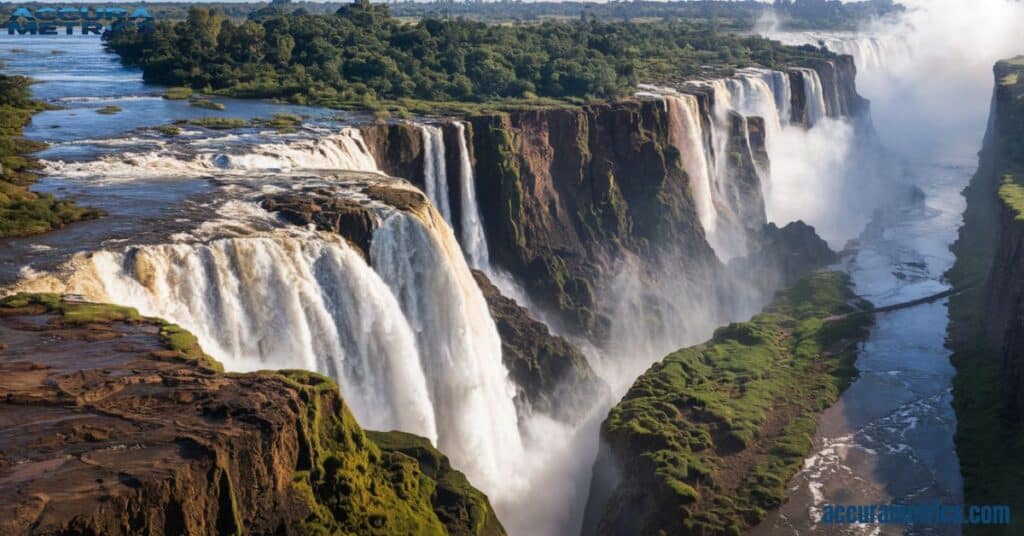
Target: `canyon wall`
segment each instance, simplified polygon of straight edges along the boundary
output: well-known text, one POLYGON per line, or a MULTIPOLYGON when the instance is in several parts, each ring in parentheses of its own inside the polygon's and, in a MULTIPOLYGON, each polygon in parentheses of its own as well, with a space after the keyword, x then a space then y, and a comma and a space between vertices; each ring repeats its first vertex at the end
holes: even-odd
MULTIPOLYGON (((572 108, 543 108, 473 115, 465 123, 479 209, 492 261, 520 281, 535 304, 557 313, 567 330, 599 342, 608 335, 616 297, 610 285, 626 265, 637 270, 650 285, 667 262, 699 286, 712 287, 724 257, 746 252, 746 242, 760 234, 765 218, 764 182, 770 177, 769 136, 790 124, 807 128, 824 118, 854 117, 867 112, 868 104, 855 90, 856 70, 851 56, 839 56, 782 71, 741 70, 733 80, 688 82, 677 88, 658 88, 632 99, 572 108), (672 95, 695 99, 695 124, 681 125, 672 95), (701 212, 711 210, 721 221, 715 239, 701 212), (697 138, 695 151, 681 145, 679 130, 697 138), (716 253, 715 246, 725 241, 738 242, 733 251, 716 253), (695 170, 695 157, 712 170, 695 170), (700 190, 696 182, 709 181, 708 190, 700 190)), ((364 138, 384 171, 425 188, 423 126, 399 121, 362 127, 364 138)), ((449 185, 446 200, 452 213, 449 220, 457 235, 462 236, 461 200, 455 185, 449 185)), ((451 123, 440 123, 445 147, 456 148, 456 130, 451 123)), ((448 178, 461 172, 456 150, 445 151, 448 178)))
MULTIPOLYGON (((980 156, 978 171, 964 192, 967 204, 958 239, 952 248, 957 260, 946 276, 961 292, 950 298, 948 343, 953 351, 951 360, 957 371, 953 384, 953 405, 957 415, 956 443, 964 485, 965 500, 969 503, 1008 503, 1015 511, 1024 505, 1018 494, 1022 465, 1019 454, 1024 441, 1024 262, 1024 57, 998 62, 994 68, 995 84, 988 128, 980 156)), ((1013 526, 985 533, 1018 534, 1024 525, 1015 518, 1013 526)))

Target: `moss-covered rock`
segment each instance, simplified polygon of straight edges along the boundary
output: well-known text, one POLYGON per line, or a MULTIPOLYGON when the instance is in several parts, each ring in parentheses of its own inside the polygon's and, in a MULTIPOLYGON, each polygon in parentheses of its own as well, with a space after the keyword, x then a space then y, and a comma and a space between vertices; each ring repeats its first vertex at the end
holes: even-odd
POLYGON ((0 423, 9 431, 0 440, 0 530, 10 533, 78 534, 83 533, 211 534, 418 534, 500 535, 505 534, 486 498, 425 439, 397 432, 367 433, 358 425, 331 379, 305 370, 225 375, 219 363, 203 353, 194 336, 178 326, 141 316, 135 309, 80 301, 49 294, 20 294, 0 300, 0 340, 13 343, 0 346, 0 423), (13 419, 33 424, 8 429, 13 419), (29 480, 17 476, 26 469, 33 473, 29 480))
POLYGON ((832 272, 816 272, 777 295, 772 306, 749 321, 720 328, 709 342, 672 353, 643 374, 610 412, 601 429, 606 453, 598 460, 613 467, 595 466, 595 482, 605 480, 599 473, 611 470, 621 475, 610 489, 598 490, 588 507, 589 528, 600 534, 738 534, 755 524, 785 499, 785 482, 799 470, 804 457, 810 452, 816 414, 834 402, 855 374, 856 343, 866 336, 871 317, 861 312, 870 306, 852 294, 847 276, 832 272))

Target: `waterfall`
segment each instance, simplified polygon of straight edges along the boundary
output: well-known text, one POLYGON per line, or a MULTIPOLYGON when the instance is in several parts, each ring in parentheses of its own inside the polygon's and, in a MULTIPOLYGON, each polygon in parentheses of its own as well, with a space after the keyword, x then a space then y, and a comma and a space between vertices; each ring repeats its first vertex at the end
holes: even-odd
POLYGON ((134 179, 145 177, 192 176, 214 173, 220 174, 243 173, 255 171, 280 172, 300 169, 341 170, 379 173, 379 169, 358 129, 345 127, 337 133, 316 139, 302 138, 278 142, 232 147, 210 148, 200 140, 192 140, 194 147, 185 146, 186 151, 160 148, 151 152, 109 154, 95 160, 79 162, 51 161, 44 162, 47 174, 70 178, 98 177, 105 180, 134 179))
POLYGON ((709 239, 715 232, 716 228, 717 214, 712 197, 712 183, 703 130, 700 122, 698 101, 695 96, 686 94, 664 96, 669 115, 669 140, 680 152, 684 168, 690 180, 690 187, 701 223, 709 239))
POLYGON ((451 214, 445 154, 445 146, 442 128, 434 125, 421 125, 421 129, 424 146, 424 177, 425 193, 447 222, 451 222, 451 214))
POLYGON ((800 68, 796 69, 802 74, 804 89, 806 100, 806 108, 808 121, 808 125, 813 127, 821 120, 827 117, 827 108, 825 102, 823 87, 819 75, 815 70, 807 68, 800 68))
POLYGON ((295 227, 217 240, 139 246, 81 254, 65 267, 65 275, 39 274, 20 284, 18 290, 83 294, 89 300, 134 306, 143 314, 167 319, 193 331, 206 351, 234 371, 292 368, 319 371, 335 378, 359 422, 370 429, 398 429, 430 438, 476 485, 493 497, 516 492, 523 450, 514 403, 515 390, 502 361, 501 342, 487 305, 448 224, 429 206, 416 216, 382 207, 383 220, 372 238, 370 253, 373 268, 341 238, 295 227))
POLYGON ((469 263, 472 267, 486 271, 490 266, 489 253, 475 190, 475 180, 471 161, 467 145, 465 124, 461 122, 455 123, 457 129, 459 142, 460 174, 461 217, 461 225, 462 245, 469 263))
POLYGON ((293 368, 320 371, 335 378, 360 422, 372 429, 401 429, 437 440, 434 411, 413 333, 388 287, 357 253, 341 239, 325 239, 313 234, 296 236, 277 233, 264 236, 219 239, 204 243, 181 243, 130 247, 120 252, 100 251, 91 255, 63 291, 85 294, 90 299, 135 307, 144 315, 157 316, 182 325, 196 335, 207 352, 224 362, 228 370, 248 370, 293 368))
POLYGON ((374 236, 370 253, 372 263, 399 300, 417 338, 438 424, 438 447, 447 454, 482 488, 492 493, 509 488, 509 479, 523 454, 513 399, 516 391, 501 360, 501 341, 481 292, 471 274, 450 228, 430 209, 422 219, 397 211, 384 220, 374 236))

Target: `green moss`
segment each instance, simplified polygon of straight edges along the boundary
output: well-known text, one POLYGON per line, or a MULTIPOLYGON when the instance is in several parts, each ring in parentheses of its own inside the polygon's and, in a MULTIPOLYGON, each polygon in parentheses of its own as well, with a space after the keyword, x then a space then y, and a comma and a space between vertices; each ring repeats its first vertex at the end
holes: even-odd
POLYGON ((303 118, 299 115, 283 113, 278 113, 273 115, 271 119, 266 119, 256 118, 251 121, 252 126, 259 127, 268 127, 273 128, 283 133, 292 132, 301 125, 303 118))
POLYGON ((244 128, 248 125, 245 120, 236 118, 210 117, 203 118, 191 119, 176 122, 176 124, 182 124, 216 130, 226 130, 244 128))
POLYGON ((1012 209, 1017 220, 1024 220, 1024 183, 1024 175, 1016 174, 1006 174, 998 191, 999 197, 1005 205, 1012 209))
POLYGON ((121 107, 111 105, 109 106, 105 106, 101 108, 97 109, 96 113, 104 115, 111 115, 116 114, 122 111, 121 107))
POLYGON ((190 100, 190 106, 201 108, 215 110, 224 110, 225 106, 221 103, 202 98, 194 98, 190 100))
POLYGON ((166 90, 163 96, 165 99, 172 100, 182 100, 189 99, 193 93, 193 89, 186 87, 171 87, 166 90))
MULTIPOLYGON (((369 436, 359 426, 338 395, 337 386, 324 376, 302 371, 284 371, 274 374, 299 391, 306 410, 299 424, 301 434, 300 457, 293 487, 311 501, 311 514, 303 526, 303 532, 318 534, 483 534, 471 508, 465 517, 452 518, 448 509, 435 510, 434 502, 447 495, 441 492, 451 472, 446 459, 423 439, 408 435, 376 434, 369 436), (381 448, 372 438, 386 444, 381 448)), ((480 494, 470 487, 457 490, 454 494, 467 504, 480 506, 473 493, 480 494)), ((489 505, 484 504, 485 512, 491 512, 489 505)))
POLYGON ((871 318, 857 312, 866 305, 852 293, 847 275, 820 271, 801 280, 792 288, 777 295, 772 307, 748 321, 719 328, 709 342, 672 353, 641 376, 604 422, 603 432, 631 475, 618 495, 651 493, 663 511, 648 529, 678 531, 681 524, 715 534, 730 533, 753 525, 784 500, 786 481, 797 472, 805 455, 810 452, 816 413, 833 403, 852 378, 855 352, 848 343, 865 337, 871 318), (748 448, 756 448, 752 461, 741 467, 732 465, 733 455, 748 448))
POLYGON ((165 136, 171 137, 175 136, 180 135, 181 131, 179 127, 172 125, 163 125, 155 127, 154 126, 154 130, 165 136))

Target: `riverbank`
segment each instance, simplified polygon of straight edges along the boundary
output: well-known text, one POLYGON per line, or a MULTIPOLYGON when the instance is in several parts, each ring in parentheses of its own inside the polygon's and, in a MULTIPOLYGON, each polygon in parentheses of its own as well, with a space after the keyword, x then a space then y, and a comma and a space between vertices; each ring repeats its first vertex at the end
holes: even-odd
POLYGON ((72 201, 60 200, 49 194, 41 194, 30 191, 29 187, 36 179, 35 171, 41 166, 31 154, 47 147, 43 143, 22 138, 23 129, 37 112, 47 109, 47 104, 29 98, 30 80, 26 77, 0 75, 0 238, 23 236, 41 233, 60 228, 70 223, 100 217, 102 212, 94 209, 79 207, 72 201))

